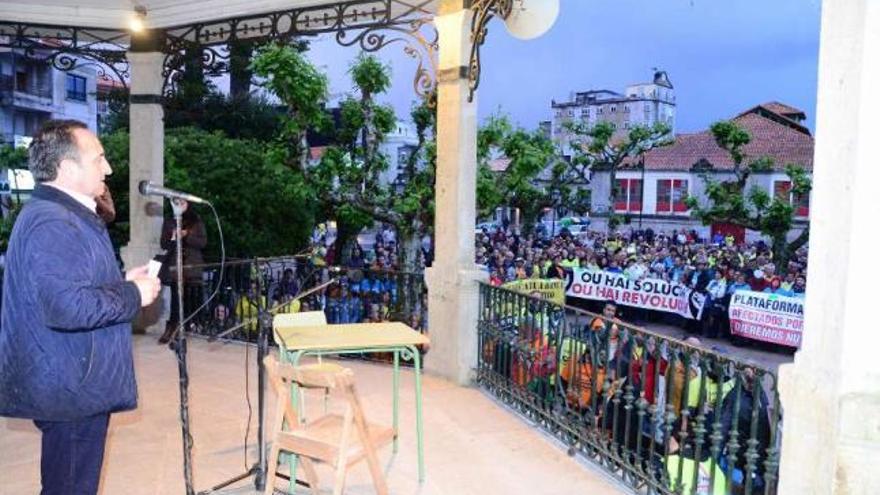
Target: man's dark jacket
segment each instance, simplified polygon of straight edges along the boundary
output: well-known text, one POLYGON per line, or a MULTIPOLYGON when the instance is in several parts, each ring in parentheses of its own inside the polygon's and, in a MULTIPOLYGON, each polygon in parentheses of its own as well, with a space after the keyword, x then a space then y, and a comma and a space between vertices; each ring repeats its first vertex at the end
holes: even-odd
POLYGON ((130 322, 139 310, 140 296, 135 284, 124 280, 116 262, 105 225, 97 215, 68 195, 50 186, 39 185, 15 222, 6 257, 0 330, 0 416, 61 421, 80 419, 97 414, 136 408, 137 394, 133 366, 130 322))

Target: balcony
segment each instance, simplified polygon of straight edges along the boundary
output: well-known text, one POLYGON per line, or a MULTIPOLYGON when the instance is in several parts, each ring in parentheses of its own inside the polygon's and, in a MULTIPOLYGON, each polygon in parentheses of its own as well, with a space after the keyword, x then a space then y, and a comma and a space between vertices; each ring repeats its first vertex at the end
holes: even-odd
MULTIPOLYGON (((400 451, 393 455, 389 446, 378 452, 392 494, 549 495, 563 493, 614 495, 628 492, 598 470, 584 466, 549 438, 522 421, 478 389, 459 387, 430 375, 423 378, 426 467, 426 482, 418 483, 412 372, 401 371, 400 451)), ((134 352, 139 388, 139 409, 112 415, 102 479, 103 494, 147 495, 184 493, 176 356, 150 336, 135 336, 134 352)), ((196 337, 189 342, 190 412, 194 442, 193 472, 196 490, 205 489, 244 471, 244 442, 248 416, 245 389, 256 408, 255 352, 252 346, 235 343, 210 343, 196 337), (251 377, 245 381, 245 354, 249 352, 251 377)), ((39 493, 40 434, 30 421, 0 418, 0 473, 17 473, 3 478, 0 494, 39 493)), ((354 370, 365 412, 372 421, 391 424, 391 386, 388 365, 345 359, 341 364, 354 370)), ((346 481, 346 494, 374 494, 365 464, 354 467, 346 481)), ((251 478, 219 493, 255 495, 251 478)), ((256 419, 251 421, 247 455, 248 466, 256 460, 255 443, 256 419)), ((306 398, 307 416, 322 411, 320 396, 311 393, 306 398)), ((332 472, 318 468, 318 475, 326 491, 332 483, 332 472)), ((272 420, 276 397, 267 390, 267 422, 272 420)), ((296 493, 308 492, 300 486, 296 493)), ((287 485, 281 479, 276 487, 287 485)), ((288 471, 282 462, 281 472, 288 471)))
POLYGON ((53 104, 53 92, 50 84, 18 84, 13 75, 0 75, 0 96, 4 104, 30 110, 45 111, 50 111, 53 104))
MULTIPOLYGON (((427 482, 418 485, 412 371, 404 371, 401 395, 401 441, 398 455, 380 451, 392 493, 448 494, 558 494, 563 493, 689 495, 693 486, 714 486, 712 494, 776 495, 781 434, 781 409, 775 372, 569 306, 562 306, 485 284, 481 285, 477 377, 478 388, 463 388, 430 376, 423 377, 427 482)), ((135 336, 134 352, 139 379, 140 409, 113 416, 103 479, 104 493, 178 493, 183 483, 175 357, 163 346, 155 346, 155 336, 135 336)), ((196 335, 190 341, 190 394, 196 487, 210 486, 243 471, 248 411, 244 396, 248 389, 255 404, 255 326, 244 325, 231 341, 211 343, 196 335)), ((195 314, 189 329, 192 334, 216 335, 251 318, 270 301, 282 301, 310 286, 322 269, 292 258, 231 262, 224 271, 219 297, 195 314), (284 274, 289 270, 303 276, 295 282, 284 274)), ((412 328, 425 330, 426 294, 422 278, 414 274, 368 271, 360 284, 341 274, 339 285, 302 300, 302 310, 323 306, 330 324, 390 319, 407 322, 412 328)), ((19 472, 8 493, 31 493, 39 490, 39 434, 30 422, 0 419, 0 452, 17 452, 16 456, 0 456, 0 472, 19 472)), ((389 368, 380 357, 339 361, 354 370, 368 417, 383 423, 391 416, 389 368)), ((372 493, 367 468, 353 472, 346 493, 372 493)), ((201 272, 208 288, 221 279, 218 265, 185 267, 191 273, 201 272)), ((200 286, 185 292, 185 308, 203 302, 206 295, 200 286)), ((247 462, 255 461, 254 437, 255 423, 251 423, 247 462)), ((253 494, 253 489, 244 482, 233 494, 253 494)), ((273 411, 274 395, 267 391, 268 411, 273 411)), ((317 413, 320 399, 305 401, 317 413)))

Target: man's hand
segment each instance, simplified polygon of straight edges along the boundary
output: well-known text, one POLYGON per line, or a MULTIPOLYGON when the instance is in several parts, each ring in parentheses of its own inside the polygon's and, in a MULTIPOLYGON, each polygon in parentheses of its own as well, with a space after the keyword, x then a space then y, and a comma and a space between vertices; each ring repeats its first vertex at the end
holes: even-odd
POLYGON ((142 265, 144 266, 137 267, 132 269, 127 272, 125 277, 126 281, 133 281, 138 278, 148 277, 149 273, 148 268, 149 270, 149 265, 142 265))
POLYGON ((126 280, 135 283, 139 291, 141 300, 141 306, 146 307, 153 303, 157 297, 161 288, 161 284, 158 277, 150 276, 148 270, 148 264, 140 267, 129 270, 126 274, 126 280))

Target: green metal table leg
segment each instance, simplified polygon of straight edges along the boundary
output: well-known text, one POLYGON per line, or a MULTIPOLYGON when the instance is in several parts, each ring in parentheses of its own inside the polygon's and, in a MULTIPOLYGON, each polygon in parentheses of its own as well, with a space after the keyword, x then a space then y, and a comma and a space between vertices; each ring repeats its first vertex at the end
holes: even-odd
POLYGON ((421 377, 421 357, 418 349, 413 346, 408 347, 412 353, 414 366, 415 389, 416 399, 417 444, 418 456, 418 462, 419 482, 423 483, 425 479, 424 454, 423 429, 422 402, 421 377))
POLYGON ((398 453, 399 433, 399 360, 400 350, 395 349, 393 353, 394 358, 393 365, 393 427, 394 431, 393 448, 393 453, 398 453))

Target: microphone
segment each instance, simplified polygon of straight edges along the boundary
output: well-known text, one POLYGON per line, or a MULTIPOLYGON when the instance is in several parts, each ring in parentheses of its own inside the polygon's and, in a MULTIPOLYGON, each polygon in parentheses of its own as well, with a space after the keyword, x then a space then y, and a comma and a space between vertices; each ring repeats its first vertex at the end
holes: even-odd
POLYGON ((186 193, 177 191, 152 184, 150 181, 144 180, 139 183, 138 189, 140 193, 145 196, 150 195, 161 196, 170 199, 175 199, 184 200, 188 202, 202 204, 207 203, 207 201, 199 197, 186 193))

